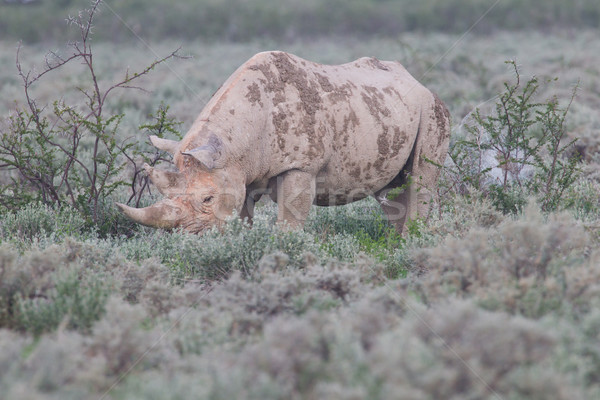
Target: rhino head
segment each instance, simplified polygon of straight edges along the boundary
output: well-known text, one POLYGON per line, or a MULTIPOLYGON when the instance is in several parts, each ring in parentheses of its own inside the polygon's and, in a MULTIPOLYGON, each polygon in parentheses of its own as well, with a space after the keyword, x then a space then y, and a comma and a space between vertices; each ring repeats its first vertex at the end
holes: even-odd
POLYGON ((223 166, 223 149, 220 142, 215 136, 211 136, 207 144, 190 150, 178 151, 181 143, 152 136, 150 138, 153 145, 174 155, 175 164, 181 172, 163 171, 145 164, 144 168, 153 183, 165 198, 153 205, 143 208, 133 208, 123 204, 116 203, 123 213, 133 221, 150 227, 168 229, 181 228, 192 233, 200 233, 214 226, 220 227, 229 215, 241 210, 245 197, 245 187, 242 174, 223 166))

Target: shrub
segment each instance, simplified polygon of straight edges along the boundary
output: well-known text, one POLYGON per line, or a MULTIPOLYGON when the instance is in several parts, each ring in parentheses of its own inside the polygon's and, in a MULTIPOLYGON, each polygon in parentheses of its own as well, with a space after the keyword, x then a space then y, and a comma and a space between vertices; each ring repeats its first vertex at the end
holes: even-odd
POLYGON ((80 277, 77 270, 62 269, 57 271, 53 277, 53 287, 42 292, 37 292, 24 297, 22 293, 16 298, 17 318, 17 326, 21 329, 37 335, 47 331, 51 331, 63 323, 70 329, 86 330, 90 329, 93 323, 103 315, 108 292, 104 283, 99 277, 91 275, 80 277))
POLYGON ((40 203, 33 203, 25 205, 19 209, 12 212, 6 212, 0 222, 0 237, 4 240, 15 239, 31 243, 34 239, 46 236, 52 236, 58 240, 67 237, 77 237, 82 236, 87 227, 86 221, 77 211, 67 207, 60 208, 40 203))
POLYGON ((541 103, 536 102, 536 95, 541 86, 538 78, 534 77, 525 83, 521 83, 521 76, 515 61, 508 61, 514 69, 516 82, 512 84, 505 81, 504 92, 500 93, 493 114, 485 116, 478 107, 472 115, 473 123, 466 126, 467 136, 453 143, 449 152, 454 165, 449 174, 449 181, 455 191, 464 192, 466 187, 472 187, 488 196, 499 210, 505 213, 516 213, 522 210, 528 194, 535 194, 538 198, 540 205, 544 211, 552 211, 558 209, 563 203, 568 189, 577 179, 581 170, 578 164, 579 159, 573 152, 569 153, 576 139, 565 142, 566 134, 566 118, 576 92, 576 88, 566 108, 560 108, 556 97, 541 103))
POLYGON ((129 258, 141 260, 154 256, 170 267, 173 275, 179 278, 218 279, 227 276, 231 271, 240 270, 247 276, 253 272, 258 262, 264 255, 280 250, 289 257, 291 266, 298 267, 301 263, 306 252, 318 253, 318 247, 312 235, 303 231, 283 231, 275 224, 271 215, 259 212, 255 216, 252 229, 237 217, 228 222, 222 232, 214 229, 200 236, 177 231, 170 233, 155 231, 149 234, 142 233, 126 240, 121 247, 122 252, 129 258))
POLYGON ((589 238, 584 229, 576 225, 568 216, 550 216, 547 221, 532 207, 528 207, 523 220, 508 220, 492 229, 473 228, 461 238, 448 238, 437 246, 429 249, 417 249, 413 254, 414 266, 417 272, 427 271, 422 280, 417 282, 415 289, 425 303, 434 304, 450 295, 461 298, 473 298, 483 307, 490 310, 501 310, 526 316, 530 318, 539 318, 550 313, 564 314, 572 311, 583 305, 589 305, 593 297, 585 296, 569 301, 571 292, 591 290, 598 284, 597 278, 586 279, 592 287, 581 288, 579 281, 566 277, 575 277, 587 269, 583 276, 595 275, 584 262, 589 238))
POLYGON ((108 100, 117 89, 132 88, 137 79, 147 74, 158 65, 169 59, 177 56, 177 51, 154 62, 140 72, 132 73, 126 72, 125 77, 105 87, 101 81, 95 67, 91 44, 91 31, 93 20, 101 1, 95 0, 89 9, 68 21, 79 29, 80 40, 71 44, 71 54, 66 57, 51 51, 46 57, 44 67, 41 72, 27 71, 22 66, 18 47, 17 54, 17 70, 24 89, 25 107, 16 109, 9 117, 6 131, 0 132, 0 167, 17 171, 18 177, 0 191, 0 204, 10 210, 18 210, 33 199, 57 207, 67 205, 77 210, 88 220, 103 227, 102 231, 109 230, 115 218, 104 206, 110 196, 120 187, 127 184, 119 176, 128 161, 134 162, 127 154, 135 145, 127 139, 121 140, 117 133, 124 114, 107 115, 108 100), (43 107, 33 96, 33 87, 47 75, 76 61, 83 65, 88 74, 87 86, 77 87, 82 97, 81 103, 68 104, 66 100, 55 100, 51 107, 43 107))
POLYGON ((131 305, 111 296, 106 305, 107 311, 103 318, 94 325, 87 350, 92 357, 97 357, 104 360, 106 377, 118 378, 124 373, 135 367, 145 367, 156 366, 159 361, 161 355, 165 355, 162 351, 169 351, 159 339, 160 332, 150 329, 143 329, 144 324, 147 320, 147 315, 141 305, 131 305))
MULTIPOLYGON (((340 207, 315 207, 312 211, 304 229, 316 235, 321 244, 320 248, 324 253, 339 259, 350 261, 361 251, 389 267, 391 276, 397 277, 405 272, 404 266, 398 265, 393 253, 406 242, 387 221, 378 203, 370 198, 340 207)), ((419 221, 410 221, 409 236, 419 235, 419 221)))
POLYGON ((325 238, 333 233, 338 234, 365 235, 376 241, 385 236, 389 233, 389 226, 379 205, 374 199, 370 198, 343 206, 335 207, 313 207, 306 223, 305 229, 321 237, 325 238))
POLYGON ((84 269, 77 259, 69 259, 68 255, 59 246, 52 246, 40 251, 30 251, 19 257, 9 245, 3 245, 0 250, 0 326, 18 329, 37 335, 55 329, 63 322, 65 328, 87 331, 103 314, 105 302, 111 289, 111 281, 99 273, 84 269))
POLYGON ((584 397, 557 371, 549 368, 551 355, 555 345, 555 338, 545 329, 523 318, 482 311, 471 302, 451 301, 450 303, 408 319, 397 328, 381 335, 369 357, 369 361, 376 379, 382 383, 381 398, 397 397, 418 399, 433 398, 462 399, 466 398, 563 399, 584 397))

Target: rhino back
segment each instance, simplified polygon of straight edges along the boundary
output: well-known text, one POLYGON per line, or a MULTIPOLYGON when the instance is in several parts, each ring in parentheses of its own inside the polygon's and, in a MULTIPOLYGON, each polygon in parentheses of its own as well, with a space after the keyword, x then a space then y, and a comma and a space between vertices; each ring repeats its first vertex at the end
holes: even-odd
POLYGON ((252 179, 267 179, 293 168, 313 173, 317 178, 317 186, 334 187, 341 192, 353 190, 359 185, 368 190, 378 190, 394 178, 404 166, 411 152, 418 129, 421 109, 432 99, 431 93, 416 81, 399 63, 381 61, 371 58, 363 58, 343 65, 325 65, 314 63, 284 52, 264 52, 254 56, 234 73, 211 99, 184 140, 184 147, 193 147, 201 144, 208 132, 218 132, 225 143, 230 157, 251 170, 252 179))
POLYGON ((410 154, 418 129, 422 104, 431 100, 431 94, 424 88, 398 63, 365 58, 347 64, 330 66, 313 63, 282 52, 265 53, 247 68, 256 73, 245 97, 262 109, 269 140, 265 148, 270 172, 273 176, 290 169, 299 169, 315 174, 321 194, 327 188, 335 188, 343 198, 358 185, 368 191, 378 190, 394 178, 405 164, 410 154))

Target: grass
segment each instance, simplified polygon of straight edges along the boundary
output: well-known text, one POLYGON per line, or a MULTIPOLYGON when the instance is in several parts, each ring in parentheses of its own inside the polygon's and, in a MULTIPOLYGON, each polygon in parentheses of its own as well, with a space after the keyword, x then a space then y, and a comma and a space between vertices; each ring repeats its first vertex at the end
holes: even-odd
MULTIPOLYGON (((440 56, 457 41, 457 35, 407 33, 394 38, 358 39, 333 37, 287 43, 262 38, 245 43, 187 41, 182 49, 196 57, 160 67, 142 83, 151 93, 122 91, 109 110, 125 114, 119 135, 144 142, 146 133, 137 129, 163 101, 186 130, 210 96, 235 68, 257 51, 278 47, 320 62, 341 63, 366 55, 398 60, 444 99, 452 113, 454 138, 462 135, 462 124, 474 107, 492 98, 511 74, 503 60, 515 57, 523 74, 559 78, 552 91, 566 100, 578 79, 582 87, 573 105, 567 134, 582 141, 584 175, 569 189, 562 211, 542 214, 531 199, 520 214, 504 215, 474 191, 442 197, 427 220, 413 222, 408 236, 400 238, 387 226, 374 199, 335 208, 314 208, 303 231, 283 232, 273 225, 277 212, 270 202, 259 207, 252 230, 233 219, 223 233, 213 232, 201 237, 122 224, 118 235, 103 235, 76 212, 32 203, 17 211, 0 210, 0 386, 4 398, 148 399, 205 398, 287 399, 314 398, 426 399, 437 398, 584 399, 599 398, 600 334, 599 170, 598 166, 600 87, 597 31, 545 33, 500 32, 492 36, 468 36, 440 61, 440 56)), ((125 68, 145 65, 156 57, 140 44, 116 44, 95 43, 101 85, 121 75, 125 68)), ((15 101, 22 102, 14 72, 14 45, 0 41, 0 108, 6 116, 15 101)), ((42 103, 58 97, 77 99, 76 87, 86 80, 76 65, 33 89, 42 103)), ((40 63, 47 46, 34 45, 24 48, 24 61, 40 63)), ((172 40, 150 43, 156 54, 168 54, 176 45, 172 40)), ((10 181, 13 172, 1 169, 0 185, 10 181)), ((116 198, 127 199, 127 188, 120 188, 116 198)))

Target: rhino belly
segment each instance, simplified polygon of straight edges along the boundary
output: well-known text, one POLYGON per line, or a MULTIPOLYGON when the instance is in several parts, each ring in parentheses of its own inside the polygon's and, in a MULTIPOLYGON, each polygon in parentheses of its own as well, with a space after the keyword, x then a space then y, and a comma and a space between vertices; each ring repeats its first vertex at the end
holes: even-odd
POLYGON ((320 171, 316 178, 316 189, 315 204, 321 206, 342 205, 363 199, 386 187, 403 169, 410 154, 409 148, 394 157, 386 159, 380 156, 370 157, 359 157, 354 161, 344 163, 335 158, 331 160, 325 168, 320 171))

